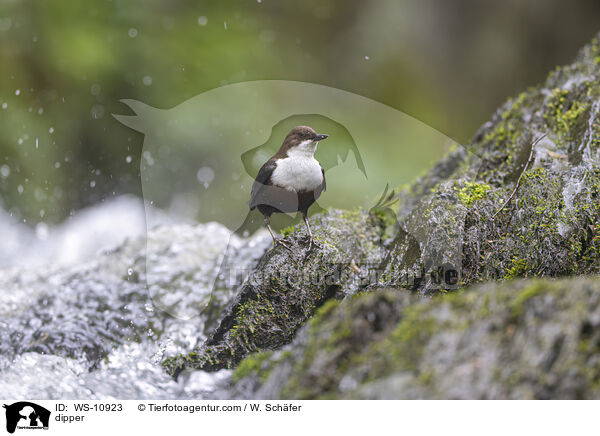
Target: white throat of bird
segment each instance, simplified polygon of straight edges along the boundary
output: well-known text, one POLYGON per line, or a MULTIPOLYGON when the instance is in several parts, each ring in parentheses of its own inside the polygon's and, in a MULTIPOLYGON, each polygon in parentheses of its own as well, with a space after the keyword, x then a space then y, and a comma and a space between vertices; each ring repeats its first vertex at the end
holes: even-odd
POLYGON ((294 158, 294 157, 309 158, 313 157, 318 144, 319 143, 311 140, 306 140, 301 142, 287 151, 287 156, 294 158))

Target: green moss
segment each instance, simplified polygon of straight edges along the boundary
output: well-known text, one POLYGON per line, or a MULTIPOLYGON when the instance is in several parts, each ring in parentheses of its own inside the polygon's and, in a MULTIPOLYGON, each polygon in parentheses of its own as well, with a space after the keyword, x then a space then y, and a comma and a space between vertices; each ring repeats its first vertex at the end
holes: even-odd
POLYGON ((463 205, 467 207, 471 207, 478 200, 482 199, 490 188, 490 186, 484 183, 466 182, 464 187, 458 191, 457 195, 463 205))
POLYGON ((580 101, 574 96, 570 96, 568 91, 556 87, 548 99, 544 114, 544 119, 554 132, 558 135, 560 139, 572 140, 577 132, 580 121, 585 117, 581 116, 586 113, 589 107, 589 103, 580 101))
POLYGON ((402 319, 387 339, 378 344, 375 351, 377 354, 386 349, 393 361, 393 365, 400 365, 403 369, 410 370, 418 370, 418 361, 422 355, 425 347, 430 338, 437 329, 437 321, 426 313, 427 306, 420 304, 416 305, 408 306, 404 309, 402 319))
POLYGON ((425 386, 430 385, 434 382, 435 378, 435 372, 431 369, 425 369, 420 372, 417 378, 417 380, 420 384, 425 385, 425 386))
MULTIPOLYGON (((268 328, 266 327, 273 318, 279 319, 285 317, 286 313, 276 313, 274 306, 271 302, 258 295, 256 300, 249 300, 239 306, 236 315, 236 321, 229 331, 229 336, 233 341, 241 343, 246 348, 252 351, 256 349, 253 345, 253 341, 258 337, 262 337, 269 334, 268 328)), ((277 293, 277 287, 273 287, 273 293, 277 293)))
POLYGON ((363 218, 364 217, 362 208, 358 208, 354 210, 352 210, 344 211, 341 215, 342 220, 356 223, 360 222, 363 218))
MULTIPOLYGON (((514 158, 515 147, 520 145, 518 139, 523 134, 524 116, 528 111, 533 102, 536 98, 536 89, 532 88, 527 91, 520 94, 517 98, 511 99, 504 105, 504 109, 496 119, 494 128, 484 136, 480 144, 487 148, 491 155, 497 155, 498 160, 496 166, 511 165, 514 158)), ((505 168, 496 168, 492 166, 483 173, 494 173, 505 170, 505 168)))
POLYGON ((295 230, 295 226, 288 226, 281 230, 281 234, 284 238, 288 236, 294 232, 295 230))
POLYGON ((510 280, 514 279, 518 277, 522 277, 528 270, 527 260, 513 257, 512 262, 512 266, 507 270, 503 280, 510 280))
POLYGON ((380 229, 380 235, 383 239, 392 238, 396 233, 397 229, 397 225, 396 214, 392 208, 387 207, 385 208, 375 208, 370 211, 370 216, 372 219, 372 221, 376 228, 380 229))
POLYGON ((486 293, 483 300, 476 310, 476 317, 479 319, 483 319, 487 318, 490 314, 491 313, 490 304, 490 295, 486 293))
POLYGON ((272 350, 263 352, 248 355, 244 360, 243 359, 233 373, 232 378, 234 382, 237 382, 243 378, 250 376, 258 376, 261 382, 264 382, 268 378, 269 372, 266 365, 273 354, 272 350))
POLYGON ((538 282, 533 283, 522 290, 520 292, 509 305, 510 312, 513 317, 517 317, 523 314, 525 309, 525 303, 532 298, 540 294, 544 290, 542 284, 538 282))
POLYGON ((330 299, 321 306, 316 312, 313 317, 309 320, 309 324, 314 327, 317 327, 323 320, 327 318, 330 313, 340 304, 340 300, 330 299))
POLYGON ((486 135, 484 139, 484 143, 492 143, 498 146, 505 145, 508 143, 514 143, 517 133, 517 125, 512 121, 507 121, 512 114, 510 111, 506 111, 502 116, 504 121, 500 122, 493 131, 486 135))

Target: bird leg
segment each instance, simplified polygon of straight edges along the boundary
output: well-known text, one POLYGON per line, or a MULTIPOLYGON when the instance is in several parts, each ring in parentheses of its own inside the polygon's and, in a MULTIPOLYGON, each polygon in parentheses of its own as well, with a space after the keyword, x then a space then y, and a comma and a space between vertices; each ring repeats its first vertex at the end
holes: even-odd
POLYGON ((274 246, 281 245, 291 251, 293 251, 287 244, 283 242, 283 238, 277 239, 274 234, 274 233, 271 228, 270 224, 269 217, 265 216, 264 218, 264 222, 268 229, 273 239, 273 242, 274 246))
POLYGON ((307 214, 303 212, 302 215, 307 228, 308 234, 308 240, 309 244, 308 251, 311 251, 313 246, 319 247, 320 249, 320 245, 314 241, 314 240, 310 226, 307 218, 307 214))

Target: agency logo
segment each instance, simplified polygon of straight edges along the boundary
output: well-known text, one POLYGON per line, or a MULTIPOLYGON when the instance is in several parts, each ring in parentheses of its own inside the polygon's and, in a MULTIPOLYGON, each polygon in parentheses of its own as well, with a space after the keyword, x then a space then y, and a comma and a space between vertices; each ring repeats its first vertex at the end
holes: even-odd
POLYGON ((10 405, 2 405, 6 410, 6 429, 10 434, 14 433, 16 429, 48 429, 50 416, 51 412, 45 408, 34 403, 22 401, 23 402, 17 402, 10 405))

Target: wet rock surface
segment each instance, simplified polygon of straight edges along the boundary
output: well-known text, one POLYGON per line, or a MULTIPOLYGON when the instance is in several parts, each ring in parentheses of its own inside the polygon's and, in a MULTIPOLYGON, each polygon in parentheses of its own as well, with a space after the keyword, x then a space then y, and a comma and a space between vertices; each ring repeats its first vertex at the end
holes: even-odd
POLYGON ((536 279, 502 284, 492 283, 475 286, 459 293, 420 300, 401 290, 380 290, 361 297, 327 305, 300 331, 292 344, 275 353, 256 354, 243 361, 233 375, 238 391, 233 395, 252 398, 285 399, 341 398, 358 399, 447 399, 600 398, 600 389, 597 382, 600 372, 598 348, 600 337, 600 281, 593 277, 553 281, 536 279))
MULTIPOLYGON (((482 281, 536 276, 551 277, 600 272, 600 235, 599 231, 600 201, 600 47, 597 37, 579 53, 575 63, 555 69, 544 83, 508 100, 478 132, 466 150, 457 150, 449 154, 426 175, 401 195, 397 210, 404 228, 413 240, 400 231, 393 249, 383 265, 386 271, 384 285, 403 286, 403 274, 448 263, 461 272, 460 285, 482 281), (418 250, 410 248, 414 238, 419 242, 418 250)), ((437 289, 424 280, 413 287, 426 295, 437 289)))
POLYGON ((347 212, 334 210, 313 217, 311 226, 319 247, 309 251, 305 232, 299 229, 284 240, 289 248, 280 245, 268 251, 242 286, 230 307, 223 313, 219 326, 201 347, 186 355, 168 359, 164 363, 165 368, 174 376, 187 367, 211 370, 235 367, 240 360, 251 352, 267 349, 275 349, 290 342, 298 329, 322 305, 329 299, 341 299, 356 292, 364 286, 361 267, 367 268, 380 263, 386 251, 382 239, 384 225, 376 216, 363 211, 347 212))

